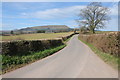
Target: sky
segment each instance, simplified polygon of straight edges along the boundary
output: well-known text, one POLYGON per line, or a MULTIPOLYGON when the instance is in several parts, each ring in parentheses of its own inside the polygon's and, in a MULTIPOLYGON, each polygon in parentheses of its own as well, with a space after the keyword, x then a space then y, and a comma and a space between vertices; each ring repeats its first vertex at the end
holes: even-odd
MULTIPOLYGON (((1 30, 10 30, 19 29, 23 28, 36 26, 51 25, 67 25, 68 27, 75 28, 79 27, 75 20, 78 19, 77 13, 78 15, 81 9, 85 8, 89 3, 90 2, 2 2, 2 16, 1 15, 0 17, 2 17, 2 27, 1 30)), ((110 19, 108 23, 106 23, 106 28, 100 30, 109 31, 118 31, 118 6, 117 2, 102 2, 102 5, 107 7, 111 9, 110 10, 109 15, 111 19, 110 19)))

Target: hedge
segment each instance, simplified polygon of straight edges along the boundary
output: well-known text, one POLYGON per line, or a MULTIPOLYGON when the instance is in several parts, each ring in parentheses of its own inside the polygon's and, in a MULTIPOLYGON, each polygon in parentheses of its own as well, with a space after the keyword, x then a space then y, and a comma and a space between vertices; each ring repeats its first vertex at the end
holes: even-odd
POLYGON ((11 56, 18 55, 22 56, 20 55, 27 55, 33 52, 43 51, 44 50, 56 47, 64 44, 63 41, 67 40, 69 38, 73 35, 75 34, 71 34, 71 35, 66 36, 59 39, 45 40, 30 40, 16 41, 2 42, 2 44, 1 42, 2 46, 1 50, 2 48, 1 52, 2 51, 1 53, 4 55, 10 55, 11 56))
POLYGON ((3 74, 7 72, 11 71, 24 66, 28 64, 41 59, 45 57, 49 56, 58 51, 65 47, 67 45, 62 45, 54 48, 48 49, 47 49, 43 51, 38 52, 34 52, 34 54, 30 54, 25 56, 11 56, 5 55, 1 56, 3 57, 2 62, 2 72, 3 74))
POLYGON ((32 52, 43 51, 43 50, 55 47, 62 45, 63 43, 61 39, 56 40, 58 39, 54 40, 40 40, 26 41, 20 41, 6 42, 2 42, 2 54, 7 55, 12 55, 10 56, 15 55, 26 55, 32 52))
POLYGON ((64 44, 64 40, 65 42, 68 38, 72 37, 73 34, 66 36, 62 38, 49 40, 35 40, 29 41, 31 40, 23 41, 16 41, 6 42, 2 42, 2 55, 3 53, 2 58, 2 73, 0 73, 0 74, 4 73, 3 74, 10 71, 26 65, 27 64, 28 64, 35 61, 43 58, 53 54, 54 53, 63 48, 67 45, 64 44))
POLYGON ((73 34, 63 37, 62 38, 63 42, 64 41, 73 36, 74 34, 73 32, 73 34))
POLYGON ((120 32, 110 32, 112 33, 98 34, 90 34, 84 35, 86 34, 81 34, 79 35, 80 39, 87 42, 92 44, 96 47, 101 51, 106 53, 110 53, 112 55, 118 56, 118 54, 120 51, 119 47, 120 49, 120 41, 119 43, 120 39, 120 32))

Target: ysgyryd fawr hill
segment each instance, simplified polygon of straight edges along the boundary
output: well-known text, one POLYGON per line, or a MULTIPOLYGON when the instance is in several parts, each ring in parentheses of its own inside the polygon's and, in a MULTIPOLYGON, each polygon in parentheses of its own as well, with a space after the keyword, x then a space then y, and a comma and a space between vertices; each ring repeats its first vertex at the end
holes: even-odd
MULTIPOLYGON (((74 30, 65 25, 48 25, 46 26, 41 26, 29 27, 16 30, 13 30, 13 33, 16 34, 29 33, 38 33, 36 32, 43 33, 54 33, 63 32, 67 32, 72 30, 74 30)), ((5 31, 4 33, 4 30, 2 34, 9 34, 12 32, 10 31, 5 32, 7 31, 5 31)))

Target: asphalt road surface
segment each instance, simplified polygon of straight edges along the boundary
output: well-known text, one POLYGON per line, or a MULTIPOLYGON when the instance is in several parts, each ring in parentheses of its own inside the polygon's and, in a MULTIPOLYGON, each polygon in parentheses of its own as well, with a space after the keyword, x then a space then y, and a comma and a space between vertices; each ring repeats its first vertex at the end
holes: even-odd
POLYGON ((33 63, 21 68, 11 72, 7 73, 2 76, 4 78, 118 78, 118 74, 117 70, 116 70, 112 68, 102 60, 95 54, 92 51, 89 47, 80 41, 78 39, 78 35, 76 35, 71 38, 71 39, 68 43, 68 44, 65 48, 54 54, 43 59, 33 63))

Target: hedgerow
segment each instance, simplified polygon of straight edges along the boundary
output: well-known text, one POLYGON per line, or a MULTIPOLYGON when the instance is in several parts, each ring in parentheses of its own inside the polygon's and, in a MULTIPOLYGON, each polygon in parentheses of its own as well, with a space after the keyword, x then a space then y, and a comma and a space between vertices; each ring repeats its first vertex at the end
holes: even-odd
POLYGON ((8 70, 18 68, 16 66, 24 65, 37 60, 41 59, 53 54, 54 53, 61 49, 65 47, 65 45, 61 45, 61 46, 55 48, 47 49, 43 51, 32 53, 28 55, 18 56, 12 56, 6 55, 2 55, 3 59, 2 60, 2 69, 3 73, 6 73, 8 70))
POLYGON ((98 34, 92 34, 88 35, 90 34, 84 35, 86 34, 81 34, 79 35, 80 39, 86 42, 90 43, 99 49, 100 51, 111 54, 112 55, 118 56, 118 54, 120 51, 119 52, 120 48, 119 50, 120 46, 120 41, 119 43, 120 39, 120 32, 112 32, 112 33, 98 34))
POLYGON ((2 53, 2 72, 5 73, 7 72, 23 66, 30 63, 35 61, 46 57, 53 54, 54 53, 58 51, 66 46, 64 43, 64 40, 65 42, 68 38, 72 37, 72 35, 75 35, 73 34, 65 37, 63 37, 60 39, 44 40, 28 40, 18 41, 2 42, 2 51, 1 49, 2 53))

